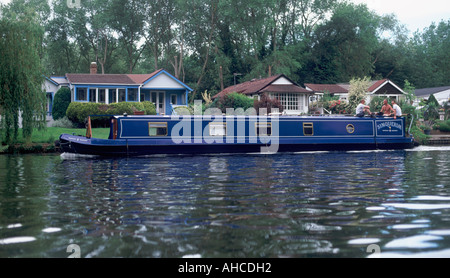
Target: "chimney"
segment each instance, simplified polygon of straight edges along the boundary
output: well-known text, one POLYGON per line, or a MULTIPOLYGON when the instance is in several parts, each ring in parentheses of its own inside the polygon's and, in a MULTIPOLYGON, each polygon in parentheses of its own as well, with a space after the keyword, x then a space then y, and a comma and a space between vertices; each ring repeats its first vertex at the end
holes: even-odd
POLYGON ((96 62, 92 62, 90 65, 90 74, 97 74, 97 66, 96 62))

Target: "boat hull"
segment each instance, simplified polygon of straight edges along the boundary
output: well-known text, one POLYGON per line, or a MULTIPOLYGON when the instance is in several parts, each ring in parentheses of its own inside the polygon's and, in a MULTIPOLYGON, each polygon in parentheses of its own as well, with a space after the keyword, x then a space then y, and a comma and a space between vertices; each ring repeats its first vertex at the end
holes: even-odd
POLYGON ((206 154, 229 153, 265 153, 315 151, 335 151, 389 149, 404 149, 413 147, 413 138, 405 136, 405 119, 359 117, 276 117, 244 116, 216 116, 202 117, 188 116, 183 118, 158 116, 114 116, 111 120, 111 127, 109 139, 102 139, 64 134, 60 135, 60 145, 63 152, 90 155, 115 156, 131 156, 161 154, 206 154))
POLYGON ((238 144, 216 143, 212 144, 206 143, 174 144, 169 142, 156 144, 150 144, 144 140, 119 140, 124 142, 120 142, 107 139, 103 140, 98 139, 94 140, 79 136, 74 136, 65 134, 60 137, 60 143, 62 151, 68 153, 105 156, 133 156, 163 154, 209 154, 232 153, 263 153, 286 152, 325 151, 375 150, 378 149, 405 149, 412 148, 413 144, 412 140, 396 140, 391 142, 387 141, 378 143, 374 142, 373 138, 368 138, 364 140, 360 139, 356 142, 353 140, 323 140, 315 142, 309 142, 312 140, 303 140, 307 142, 281 142, 277 144, 238 144))

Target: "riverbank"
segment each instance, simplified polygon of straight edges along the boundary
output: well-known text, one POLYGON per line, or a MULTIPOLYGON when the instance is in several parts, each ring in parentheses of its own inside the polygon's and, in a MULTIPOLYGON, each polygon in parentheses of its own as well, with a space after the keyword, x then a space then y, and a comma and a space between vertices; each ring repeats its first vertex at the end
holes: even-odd
MULTIPOLYGON (((22 136, 22 130, 19 131, 19 139, 17 143, 10 145, 0 145, 0 154, 14 154, 41 153, 43 154, 56 153, 60 152, 58 139, 61 134, 80 134, 82 135, 86 133, 86 129, 52 127, 48 127, 44 130, 34 130, 31 139, 31 143, 27 143, 23 141, 22 136)), ((93 128, 92 131, 94 137, 108 139, 110 128, 93 128)))
POLYGON ((58 142, 52 143, 38 143, 18 144, 2 146, 0 148, 0 154, 28 154, 32 153, 37 154, 55 154, 60 152, 59 145, 59 140, 58 142))

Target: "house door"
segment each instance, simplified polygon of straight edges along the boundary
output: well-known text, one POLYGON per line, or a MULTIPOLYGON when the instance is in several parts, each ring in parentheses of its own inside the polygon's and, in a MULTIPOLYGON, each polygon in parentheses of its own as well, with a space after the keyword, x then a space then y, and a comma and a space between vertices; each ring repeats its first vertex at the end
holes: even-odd
POLYGON ((156 109, 157 114, 161 115, 165 114, 165 92, 160 92, 152 91, 151 94, 151 100, 154 104, 156 109))

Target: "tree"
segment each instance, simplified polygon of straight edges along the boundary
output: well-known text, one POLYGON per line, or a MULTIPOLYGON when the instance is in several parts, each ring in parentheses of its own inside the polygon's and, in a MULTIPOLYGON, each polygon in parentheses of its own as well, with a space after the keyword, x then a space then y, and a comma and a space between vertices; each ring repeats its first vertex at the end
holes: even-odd
POLYGON ((345 82, 354 77, 372 76, 374 73, 374 52, 377 47, 381 32, 391 26, 383 23, 392 19, 389 17, 382 17, 369 10, 366 5, 361 4, 357 5, 345 3, 340 3, 334 10, 330 20, 318 27, 315 32, 313 38, 314 45, 312 49, 313 55, 312 74, 321 76, 325 80, 316 80, 326 82, 345 82))
POLYGON ((450 20, 442 21, 438 24, 432 23, 429 27, 425 29, 423 33, 416 32, 411 42, 411 48, 413 63, 412 77, 411 79, 418 88, 444 86, 450 84, 450 65, 448 62, 450 59, 450 20))
POLYGON ((128 73, 133 73, 133 71, 140 59, 143 52, 148 44, 139 44, 139 41, 144 37, 144 20, 146 16, 144 7, 148 1, 142 0, 114 0, 107 3, 108 7, 106 13, 108 17, 109 26, 118 33, 120 42, 123 50, 125 51, 128 70, 128 73))
POLYGON ((350 81, 350 85, 348 94, 349 110, 353 112, 356 108, 356 107, 361 101, 362 100, 366 98, 367 93, 370 86, 370 79, 369 77, 366 77, 362 78, 354 78, 350 81))
POLYGON ((63 87, 59 89, 55 95, 52 110, 52 116, 54 120, 56 120, 62 118, 66 116, 66 111, 71 102, 71 93, 69 88, 63 87))
POLYGON ((4 128, 5 140, 7 144, 15 143, 18 139, 19 123, 19 117, 22 117, 23 136, 27 142, 31 142, 31 137, 34 127, 45 128, 45 95, 42 91, 41 86, 43 82, 39 51, 42 42, 43 30, 39 24, 35 13, 29 12, 20 17, 6 17, 0 18, 0 52, 3 56, 0 60, 0 107, 2 107, 2 125, 4 128))

